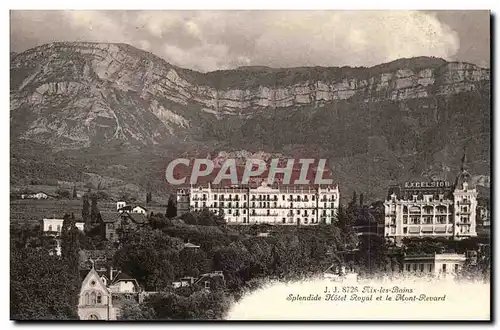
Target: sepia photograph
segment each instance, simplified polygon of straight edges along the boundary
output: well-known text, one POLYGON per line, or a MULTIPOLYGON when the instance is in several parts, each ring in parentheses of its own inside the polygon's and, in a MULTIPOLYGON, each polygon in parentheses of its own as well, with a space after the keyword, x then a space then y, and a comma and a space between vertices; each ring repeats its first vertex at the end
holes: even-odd
POLYGON ((9 251, 10 321, 26 321, 298 321, 492 321, 491 260, 492 168, 491 11, 474 10, 10 10, 10 144, 10 188, 9 251))

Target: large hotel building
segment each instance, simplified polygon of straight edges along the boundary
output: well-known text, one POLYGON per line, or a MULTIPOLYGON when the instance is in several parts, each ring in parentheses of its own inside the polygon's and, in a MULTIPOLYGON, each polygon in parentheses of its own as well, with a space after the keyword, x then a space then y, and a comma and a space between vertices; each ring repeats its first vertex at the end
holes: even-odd
POLYGON ((260 223, 294 225, 314 225, 320 223, 332 223, 335 219, 339 204, 339 193, 338 186, 269 186, 263 184, 256 188, 237 186, 239 187, 213 187, 209 184, 205 186, 194 186, 177 189, 177 202, 178 216, 190 211, 201 210, 205 208, 219 214, 223 214, 228 224, 255 224, 260 223))
POLYGON ((407 182, 402 186, 392 187, 389 191, 385 205, 385 220, 384 237, 398 241, 405 237, 446 237, 456 240, 476 236, 476 221, 477 191, 472 185, 470 175, 464 166, 464 158, 461 171, 453 185, 446 181, 418 182, 407 182))

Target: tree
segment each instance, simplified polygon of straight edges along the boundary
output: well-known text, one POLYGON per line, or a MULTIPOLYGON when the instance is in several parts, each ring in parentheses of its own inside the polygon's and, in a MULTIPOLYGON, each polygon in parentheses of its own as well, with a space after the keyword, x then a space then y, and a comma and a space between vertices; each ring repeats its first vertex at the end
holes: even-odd
POLYGON ((133 300, 126 300, 121 304, 120 309, 120 315, 119 320, 154 320, 156 317, 154 310, 146 304, 140 304, 133 300))
POLYGON ((183 241, 166 235, 161 231, 152 229, 147 227, 143 227, 135 231, 127 231, 122 234, 120 238, 120 247, 115 254, 114 259, 115 266, 137 279, 139 283, 143 285, 146 290, 153 291, 163 290, 171 287, 171 282, 180 275, 179 252, 183 247, 183 241))
POLYGON ((68 190, 64 189, 58 189, 57 191, 56 189, 56 194, 62 198, 67 198, 68 200, 71 196, 70 192, 68 190))
POLYGON ((67 269, 60 259, 55 256, 48 255, 46 251, 30 248, 19 249, 15 248, 11 252, 11 280, 10 285, 11 291, 10 302, 11 318, 15 320, 51 320, 78 319, 76 307, 77 305, 75 288, 71 280, 67 269))
POLYGON ((170 196, 168 202, 166 212, 166 217, 169 219, 171 219, 177 216, 177 208, 175 204, 175 202, 172 196, 170 196))
POLYGON ((350 204, 355 205, 357 204, 357 194, 355 190, 353 193, 352 199, 350 203, 350 204))
POLYGON ((99 209, 97 203, 98 199, 96 195, 94 193, 91 197, 91 212, 90 210, 91 223, 95 223, 99 221, 99 209))
POLYGON ((78 271, 79 263, 79 253, 80 249, 79 238, 80 234, 75 222, 74 213, 70 217, 67 213, 64 217, 61 234, 61 252, 63 261, 68 265, 69 270, 74 272, 77 275, 79 275, 78 271))
POLYGON ((83 196, 82 217, 84 221, 86 224, 91 220, 90 217, 90 205, 88 197, 88 195, 86 194, 84 195, 83 196))

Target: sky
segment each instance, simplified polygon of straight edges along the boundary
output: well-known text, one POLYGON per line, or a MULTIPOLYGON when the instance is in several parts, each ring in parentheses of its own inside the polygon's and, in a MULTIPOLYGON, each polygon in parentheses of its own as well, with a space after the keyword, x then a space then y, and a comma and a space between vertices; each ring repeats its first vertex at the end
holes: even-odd
POLYGON ((247 66, 291 67, 306 66, 371 66, 401 58, 420 56, 436 56, 447 60, 469 62, 484 67, 490 67, 490 11, 101 11, 11 11, 11 52, 20 52, 36 46, 56 41, 116 42, 129 44, 150 52, 177 66, 204 72, 247 66))

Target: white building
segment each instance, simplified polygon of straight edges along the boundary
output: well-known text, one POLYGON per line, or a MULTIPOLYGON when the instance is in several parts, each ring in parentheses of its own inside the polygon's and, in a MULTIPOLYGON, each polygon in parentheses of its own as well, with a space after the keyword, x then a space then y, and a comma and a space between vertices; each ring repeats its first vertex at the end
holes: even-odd
POLYGON ((268 186, 264 184, 256 188, 237 186, 239 187, 200 187, 179 188, 177 192, 177 200, 178 216, 190 211, 201 210, 205 208, 218 214, 223 214, 228 223, 245 224, 265 223, 294 225, 301 224, 305 225, 323 223, 333 223, 339 206, 339 191, 338 186, 268 186))
POLYGON ((431 276, 445 278, 450 276, 455 277, 461 270, 466 260, 466 256, 464 254, 446 253, 441 254, 418 255, 412 256, 405 256, 403 263, 403 273, 407 275, 431 276))
POLYGON ((116 203, 117 211, 118 211, 128 205, 126 203, 125 201, 119 201, 116 203))
POLYGON ((470 176, 463 163, 461 172, 453 185, 445 181, 419 182, 406 182, 403 187, 394 187, 389 190, 388 198, 385 202, 385 221, 384 236, 399 242, 403 237, 446 237, 456 239, 460 239, 477 236, 476 225, 477 190, 471 186, 470 176))
POLYGON ((145 214, 146 216, 147 212, 147 209, 143 207, 138 205, 139 206, 135 206, 132 210, 133 213, 138 213, 145 214))
MULTIPOLYGON (((64 219, 48 218, 44 218, 42 221, 42 230, 43 232, 60 234, 62 230, 64 219)), ((84 222, 76 222, 75 224, 78 229, 82 231, 84 231, 84 222)))

